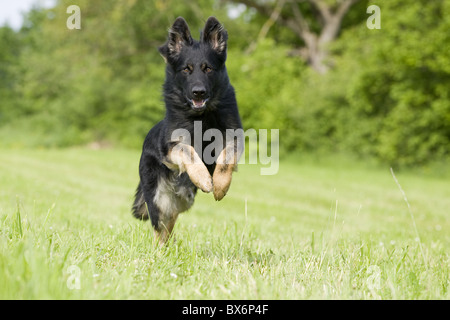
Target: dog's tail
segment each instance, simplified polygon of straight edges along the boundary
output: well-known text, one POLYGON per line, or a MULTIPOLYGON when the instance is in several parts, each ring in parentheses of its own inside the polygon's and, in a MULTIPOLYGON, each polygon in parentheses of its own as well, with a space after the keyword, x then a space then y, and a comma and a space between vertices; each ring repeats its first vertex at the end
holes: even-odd
POLYGON ((147 207, 142 189, 140 182, 139 184, 136 191, 134 203, 132 207, 132 213, 135 218, 142 220, 148 220, 149 216, 147 207))

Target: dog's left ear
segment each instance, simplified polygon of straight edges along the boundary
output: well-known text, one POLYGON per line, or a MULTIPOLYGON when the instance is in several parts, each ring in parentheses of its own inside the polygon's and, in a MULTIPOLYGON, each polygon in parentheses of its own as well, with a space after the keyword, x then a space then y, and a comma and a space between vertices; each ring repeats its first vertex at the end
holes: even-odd
POLYGON ((202 34, 202 41, 209 44, 213 50, 220 54, 226 54, 228 36, 227 32, 217 19, 214 17, 209 17, 205 25, 204 30, 202 34))

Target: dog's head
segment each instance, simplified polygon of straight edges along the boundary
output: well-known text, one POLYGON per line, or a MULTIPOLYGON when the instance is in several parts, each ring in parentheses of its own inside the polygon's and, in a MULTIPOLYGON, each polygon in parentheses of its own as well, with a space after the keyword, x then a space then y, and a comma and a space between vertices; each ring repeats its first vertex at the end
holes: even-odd
POLYGON ((218 90, 219 86, 224 84, 224 81, 228 82, 225 66, 228 34, 218 20, 214 16, 208 19, 202 32, 199 41, 193 39, 186 21, 182 17, 178 17, 169 30, 168 40, 163 46, 159 47, 159 52, 163 57, 167 64, 167 75, 170 79, 171 90, 177 95, 177 101, 181 104, 188 106, 196 112, 201 113, 217 98, 218 90))

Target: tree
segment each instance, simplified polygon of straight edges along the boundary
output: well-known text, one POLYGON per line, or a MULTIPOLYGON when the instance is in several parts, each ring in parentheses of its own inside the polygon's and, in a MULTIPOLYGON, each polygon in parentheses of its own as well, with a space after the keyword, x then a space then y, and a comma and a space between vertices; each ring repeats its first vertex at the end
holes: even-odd
POLYGON ((18 63, 18 56, 21 50, 21 39, 10 27, 6 26, 0 28, 0 95, 1 99, 0 108, 0 124, 4 123, 15 116, 15 112, 19 101, 16 97, 17 78, 14 71, 18 63))
POLYGON ((267 23, 263 26, 262 33, 268 33, 264 29, 275 23, 277 23, 287 28, 303 43, 304 47, 300 49, 292 51, 292 54, 300 55, 313 69, 322 74, 327 72, 329 68, 326 62, 328 55, 328 45, 338 37, 344 17, 349 11, 352 6, 361 0, 278 0, 274 3, 272 2, 253 0, 230 0, 231 2, 244 4, 248 7, 256 9, 258 13, 268 18, 267 23))

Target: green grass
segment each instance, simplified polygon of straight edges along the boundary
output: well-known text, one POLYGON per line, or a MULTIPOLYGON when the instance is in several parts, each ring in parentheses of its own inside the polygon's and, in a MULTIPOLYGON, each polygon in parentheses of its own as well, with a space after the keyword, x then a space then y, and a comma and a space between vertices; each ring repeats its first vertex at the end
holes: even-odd
POLYGON ((212 195, 199 192, 192 210, 181 215, 175 228, 176 240, 161 248, 155 244, 149 224, 131 218, 130 210, 133 194, 138 182, 137 166, 140 155, 138 151, 67 149, 63 150, 0 150, 0 299, 449 299, 450 185, 448 176, 422 173, 394 172, 410 203, 412 217, 404 198, 388 168, 330 158, 294 158, 281 161, 278 175, 261 176, 257 165, 241 165, 228 194, 221 202, 215 202, 212 195))

